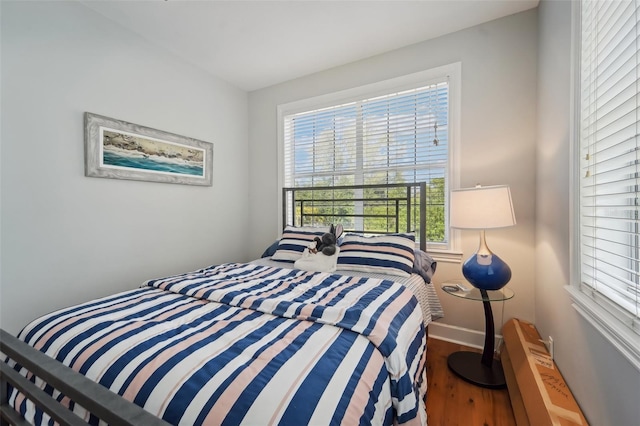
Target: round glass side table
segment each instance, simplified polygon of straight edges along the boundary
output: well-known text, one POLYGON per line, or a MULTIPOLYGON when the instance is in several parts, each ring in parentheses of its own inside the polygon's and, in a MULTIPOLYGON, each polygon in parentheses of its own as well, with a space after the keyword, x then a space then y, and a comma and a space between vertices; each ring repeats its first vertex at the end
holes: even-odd
POLYGON ((466 381, 482 387, 495 389, 507 387, 502 366, 499 360, 494 359, 495 331, 491 302, 504 301, 514 298, 514 292, 506 287, 499 290, 482 290, 474 287, 469 284, 463 285, 469 291, 464 291, 457 287, 455 283, 444 283, 442 287, 443 291, 450 295, 464 299, 482 302, 484 307, 485 321, 485 335, 483 353, 464 351, 455 352, 449 355, 447 362, 450 370, 466 381))

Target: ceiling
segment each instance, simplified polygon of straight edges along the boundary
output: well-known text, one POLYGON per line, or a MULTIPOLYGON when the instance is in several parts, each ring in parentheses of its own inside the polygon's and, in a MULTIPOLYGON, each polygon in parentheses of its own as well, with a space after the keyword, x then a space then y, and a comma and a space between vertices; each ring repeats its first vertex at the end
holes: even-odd
POLYGON ((486 0, 340 1, 336 0, 242 1, 146 0, 134 1, 80 0, 83 4, 181 58, 246 91, 251 91, 369 57, 485 22, 533 8, 538 5, 538 0, 486 0))

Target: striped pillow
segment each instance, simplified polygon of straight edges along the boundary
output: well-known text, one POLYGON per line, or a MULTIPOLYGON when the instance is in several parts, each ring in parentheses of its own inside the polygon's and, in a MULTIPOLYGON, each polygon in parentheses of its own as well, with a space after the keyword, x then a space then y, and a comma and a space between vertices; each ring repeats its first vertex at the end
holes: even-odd
POLYGON ((413 268, 414 260, 415 234, 393 234, 370 237, 366 237, 348 234, 340 246, 338 260, 337 271, 352 271, 378 273, 406 277, 410 276, 413 268))
POLYGON ((300 258, 305 248, 307 248, 316 236, 321 237, 325 233, 329 231, 329 227, 299 227, 287 226, 283 232, 282 237, 279 242, 277 250, 271 258, 273 260, 294 262, 300 258))

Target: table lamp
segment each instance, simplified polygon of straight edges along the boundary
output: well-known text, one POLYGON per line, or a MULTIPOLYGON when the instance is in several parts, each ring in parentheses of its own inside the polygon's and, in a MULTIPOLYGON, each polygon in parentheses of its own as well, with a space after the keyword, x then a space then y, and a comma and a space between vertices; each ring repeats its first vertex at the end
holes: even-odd
POLYGON ((485 229, 508 227, 516 224, 509 186, 505 185, 478 187, 452 190, 450 202, 450 227, 461 229, 475 229, 480 230, 480 242, 478 250, 464 262, 462 269, 463 274, 467 281, 481 290, 499 290, 507 284, 511 277, 511 270, 505 262, 489 250, 485 238, 485 229))

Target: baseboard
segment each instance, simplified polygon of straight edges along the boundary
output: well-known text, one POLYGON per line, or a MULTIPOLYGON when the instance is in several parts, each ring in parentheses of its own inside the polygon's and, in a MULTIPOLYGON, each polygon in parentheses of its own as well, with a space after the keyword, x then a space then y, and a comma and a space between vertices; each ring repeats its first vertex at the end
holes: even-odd
MULTIPOLYGON (((484 345, 484 332, 435 322, 431 322, 429 325, 429 338, 437 339, 467 346, 474 348, 483 349, 484 345)), ((502 339, 502 335, 495 335, 495 346, 498 348, 502 339)))

